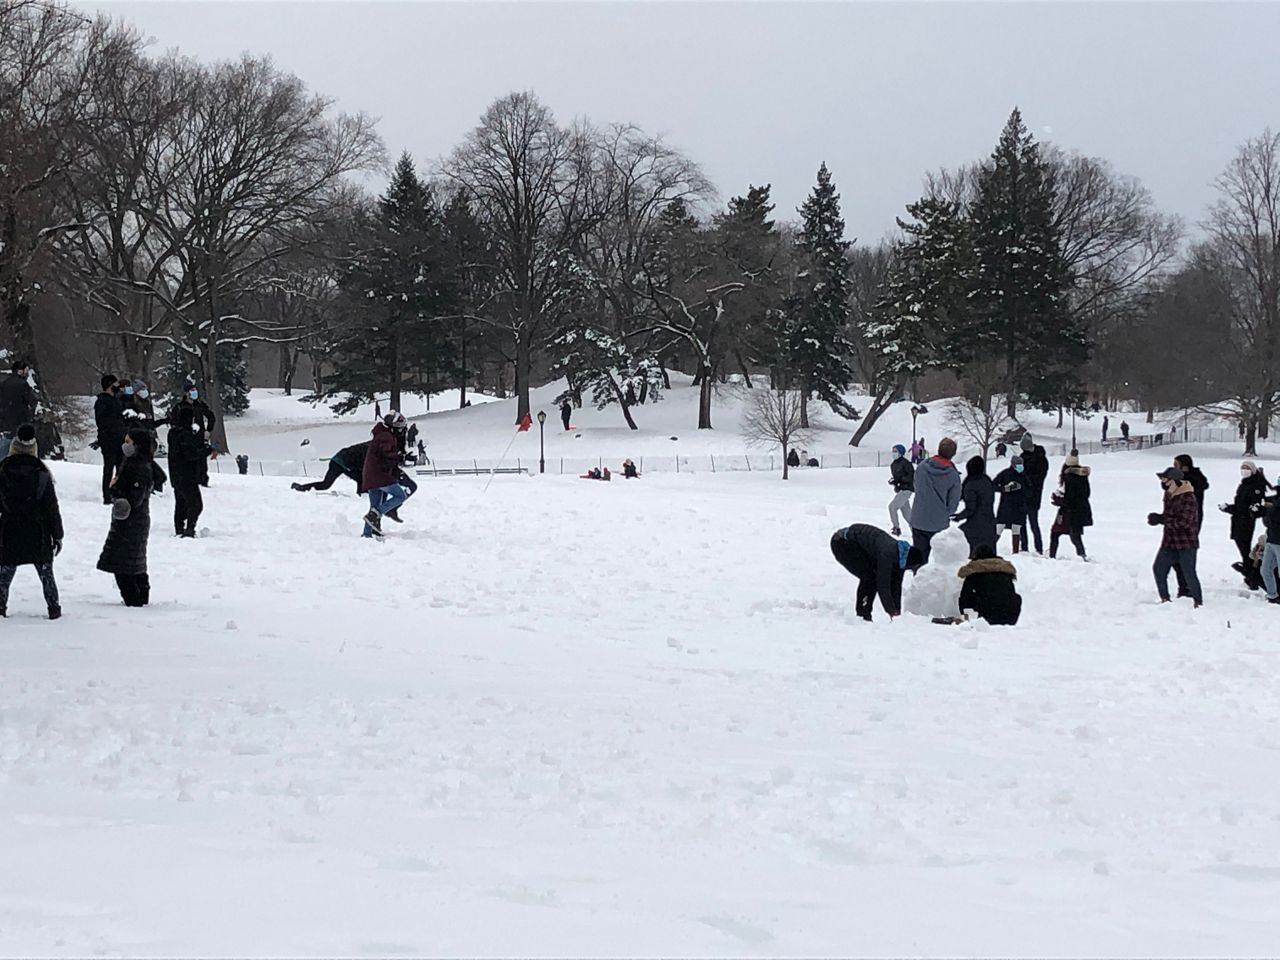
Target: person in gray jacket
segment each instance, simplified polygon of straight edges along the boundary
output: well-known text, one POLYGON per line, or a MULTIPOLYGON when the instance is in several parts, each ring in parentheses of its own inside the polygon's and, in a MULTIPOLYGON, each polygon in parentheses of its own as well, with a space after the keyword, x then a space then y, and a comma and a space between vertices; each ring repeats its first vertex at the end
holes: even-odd
POLYGON ((958 471, 952 462, 957 450, 957 443, 952 438, 943 438, 939 444, 937 455, 924 461, 915 469, 915 495, 911 516, 913 543, 927 563, 931 552, 931 541, 934 536, 947 528, 960 503, 962 482, 958 471))

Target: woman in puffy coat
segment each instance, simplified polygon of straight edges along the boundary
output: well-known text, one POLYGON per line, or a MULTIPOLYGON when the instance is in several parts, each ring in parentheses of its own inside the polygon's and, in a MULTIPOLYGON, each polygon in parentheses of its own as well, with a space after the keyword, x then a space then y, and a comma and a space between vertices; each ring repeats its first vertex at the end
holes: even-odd
POLYGON ((1090 468, 1080 465, 1077 456, 1071 455, 1066 458, 1060 477, 1060 490, 1053 495, 1053 502, 1060 508, 1051 532, 1049 557, 1056 558, 1059 541, 1064 534, 1069 537, 1079 557, 1084 560, 1088 560, 1083 540, 1083 530, 1093 524, 1091 504, 1090 468))
POLYGON ((150 583, 147 568, 147 551, 150 528, 149 500, 153 492, 160 492, 168 477, 154 460, 156 441, 152 431, 134 427, 127 432, 122 448, 123 460, 111 487, 112 501, 111 527, 97 564, 98 569, 114 575, 124 603, 132 608, 149 604, 150 583))
POLYGON ((1027 505, 1027 494, 1028 484, 1024 474, 1024 464, 1021 456, 1014 455, 1011 459, 1010 466, 998 474, 993 481, 995 488, 1000 494, 1000 503, 996 517, 997 537, 1004 529, 1012 530, 1012 553, 1018 554, 1026 541, 1027 505))
POLYGON ((962 484, 961 497, 963 508, 953 519, 959 523, 970 547, 970 559, 976 558, 981 547, 988 547, 994 550, 997 540, 994 485, 985 472, 986 464, 982 457, 974 456, 966 464, 966 477, 962 484))
POLYGON ((1230 537, 1237 547, 1241 561, 1231 566, 1242 575, 1247 586, 1251 589, 1259 589, 1262 585, 1262 580, 1252 561, 1252 551, 1256 521, 1262 515, 1264 501, 1269 487, 1265 473, 1251 461, 1244 461, 1241 465, 1241 479, 1232 502, 1219 505, 1222 511, 1230 516, 1230 537))

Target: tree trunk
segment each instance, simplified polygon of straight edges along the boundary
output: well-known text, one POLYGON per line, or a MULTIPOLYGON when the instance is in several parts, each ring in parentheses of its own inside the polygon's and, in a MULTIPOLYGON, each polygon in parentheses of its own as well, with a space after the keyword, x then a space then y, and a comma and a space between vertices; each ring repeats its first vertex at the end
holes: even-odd
POLYGON ((735 349, 735 357, 747 388, 752 390, 754 387, 749 368, 740 351, 735 349))
POLYGON ((467 381, 466 354, 467 340, 465 336, 461 340, 461 359, 459 385, 460 394, 459 403, 459 409, 465 408, 467 400, 467 381))
POLYGON ((1145 420, 1147 424, 1154 424, 1154 408, 1150 408, 1147 412, 1145 420))
MULTIPOLYGON (((884 388, 873 396, 871 405, 864 416, 849 443, 850 446, 858 447, 861 442, 887 410, 902 397, 905 387, 905 381, 899 380, 892 387, 884 388)), ((913 444, 916 438, 912 437, 913 444)))
POLYGON ((698 429, 712 429, 711 415, 712 399, 714 384, 714 372, 709 363, 704 363, 699 367, 700 384, 698 429))
POLYGON ((660 368, 663 386, 665 390, 670 391, 672 388, 669 373, 665 365, 660 368))
POLYGON ((1057 429, 1062 429, 1064 424, 1064 409, 1061 405, 1058 408, 1058 414, 1057 429))
POLYGON ((517 334, 515 369, 515 387, 517 402, 516 424, 521 423, 530 413, 530 396, 531 352, 528 338, 524 333, 517 334))
POLYGON ((214 430, 210 442, 215 449, 223 453, 230 453, 226 424, 226 417, 223 410, 216 354, 217 336, 210 336, 204 346, 202 382, 199 383, 202 398, 208 405, 215 418, 214 430))
POLYGON ((390 385, 390 391, 389 410, 399 411, 401 399, 401 382, 403 374, 401 353, 398 341, 393 341, 392 346, 393 355, 392 360, 392 381, 390 385))
POLYGON ((785 481, 789 479, 789 473, 788 454, 787 443, 782 443, 782 456, 783 468, 782 479, 785 481))
POLYGON ((1017 396, 1011 391, 1006 398, 1006 406, 1007 416, 1011 419, 1016 419, 1017 411, 1017 396))
POLYGON ((807 388, 802 386, 800 393, 800 425, 802 429, 810 429, 809 414, 809 392, 807 388))
POLYGON ((640 405, 644 405, 647 402, 649 393, 649 381, 646 379, 641 383, 641 387, 639 397, 639 401, 640 405))
POLYGON ((1244 456, 1257 457, 1256 447, 1257 443, 1257 425, 1255 420, 1251 418, 1247 421, 1244 456))

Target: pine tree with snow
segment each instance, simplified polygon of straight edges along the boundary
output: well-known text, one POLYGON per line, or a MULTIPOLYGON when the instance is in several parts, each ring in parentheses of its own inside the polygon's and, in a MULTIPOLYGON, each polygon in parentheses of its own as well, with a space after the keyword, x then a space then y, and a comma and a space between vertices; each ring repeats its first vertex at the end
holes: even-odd
POLYGON ((1025 396, 1038 405, 1056 405, 1073 399, 1079 390, 1076 371, 1088 360, 1088 342, 1081 320, 1069 309, 1068 296, 1072 283, 1054 216, 1056 193, 1054 178, 1016 108, 1010 117, 988 164, 981 171, 971 212, 977 267, 974 302, 979 341, 994 344, 1011 417, 1015 414, 1018 397, 1025 396))
POLYGON ((451 259, 442 216, 430 188, 419 180, 408 153, 401 155, 387 190, 378 200, 376 210, 365 218, 349 269, 340 282, 353 307, 346 322, 338 326, 328 352, 336 371, 327 380, 325 396, 345 395, 334 409, 342 413, 379 395, 390 394, 390 408, 400 409, 402 393, 428 394, 454 369, 457 341, 448 318, 456 314, 458 303, 457 275, 449 267, 451 259))
POLYGON ((819 167, 815 188, 800 207, 801 229, 795 240, 800 267, 792 291, 785 297, 780 312, 780 364, 802 396, 801 424, 808 428, 808 398, 816 394, 840 413, 847 408, 843 396, 854 380, 851 362, 853 348, 846 336, 851 316, 850 298, 852 282, 839 197, 825 162, 819 167))
POLYGON ((218 385, 223 415, 229 417, 240 417, 250 408, 248 372, 245 348, 241 345, 224 344, 217 347, 218 385))

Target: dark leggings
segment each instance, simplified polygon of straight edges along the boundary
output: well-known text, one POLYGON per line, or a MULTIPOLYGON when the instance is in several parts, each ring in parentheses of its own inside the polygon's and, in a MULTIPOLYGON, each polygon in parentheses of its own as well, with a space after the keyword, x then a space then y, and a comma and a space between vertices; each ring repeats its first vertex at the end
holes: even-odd
MULTIPOLYGON (((1082 534, 1072 529, 1066 532, 1078 555, 1082 557, 1086 556, 1086 551, 1083 543, 1082 534)), ((1051 534, 1049 554, 1050 558, 1056 558, 1059 543, 1061 538, 1064 534, 1058 531, 1052 531, 1051 534)))
POLYGON ((133 607, 139 607, 148 605, 150 584, 148 575, 144 573, 135 575, 121 574, 116 574, 115 578, 120 592, 126 606, 133 607))
MULTIPOLYGON (((54 576, 52 562, 34 564, 42 585, 44 596, 47 604, 50 608, 59 607, 59 594, 54 576)), ((0 609, 7 609, 11 584, 16 573, 17 567, 8 565, 0 565, 0 609)))
POLYGON ((107 441, 101 445, 101 452, 103 460, 102 489, 104 502, 111 503, 113 499, 111 489, 114 473, 120 464, 122 454, 120 442, 107 441))
MULTIPOLYGON (((343 465, 336 461, 330 459, 324 480, 303 484, 298 484, 297 489, 301 491, 328 490, 336 481, 340 477, 349 475, 343 465)), ((352 479, 359 483, 358 478, 352 477, 352 479)))
POLYGON ((180 535, 184 533, 194 533, 199 518, 203 509, 203 500, 198 482, 186 482, 173 485, 175 504, 175 510, 174 519, 176 532, 180 535))

